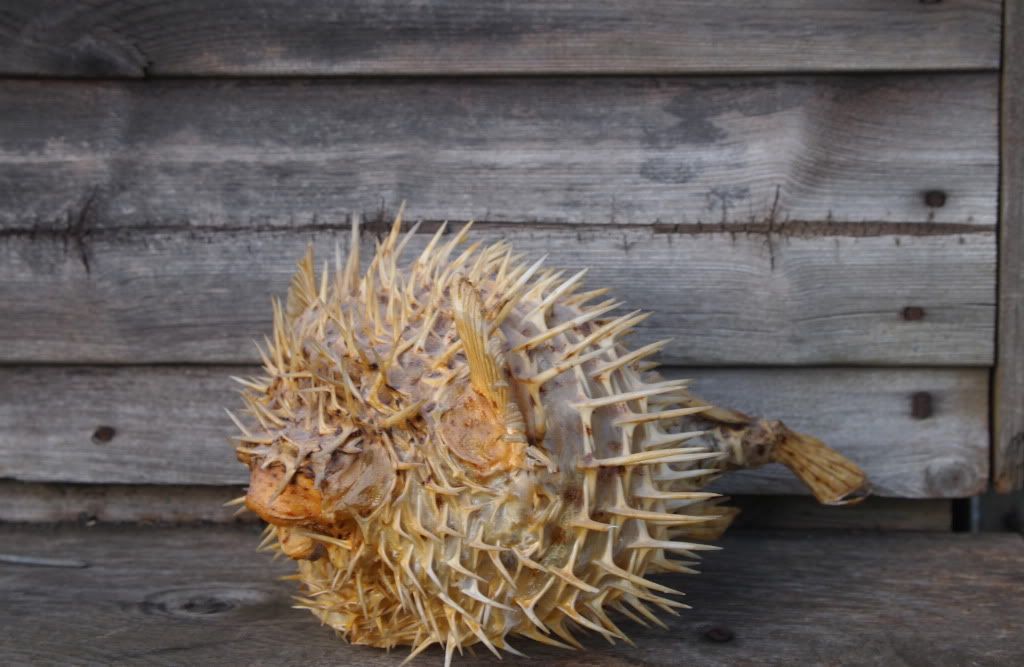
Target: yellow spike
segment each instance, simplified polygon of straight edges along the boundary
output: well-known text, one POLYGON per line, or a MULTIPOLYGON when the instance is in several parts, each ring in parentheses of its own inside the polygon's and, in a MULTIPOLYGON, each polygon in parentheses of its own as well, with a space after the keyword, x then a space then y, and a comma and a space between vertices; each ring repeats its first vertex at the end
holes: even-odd
POLYGON ((448 222, 444 221, 436 231, 432 238, 428 243, 417 260, 415 265, 426 267, 432 266, 432 259, 435 248, 444 234, 447 228, 448 222))
POLYGON ((560 568, 549 568, 549 572, 556 575, 568 583, 585 592, 593 594, 598 594, 600 590, 578 578, 573 571, 573 567, 579 550, 580 540, 577 540, 574 545, 566 564, 560 568))
POLYGON ((557 300, 568 291, 572 289, 580 283, 588 271, 588 269, 584 269, 575 274, 554 290, 546 297, 523 316, 523 320, 528 319, 536 313, 546 314, 547 310, 557 300))
POLYGON ((722 495, 717 493, 709 492, 679 491, 666 492, 658 491, 641 491, 634 492, 634 496, 642 498, 661 500, 691 500, 702 501, 722 497, 722 495))
POLYGON ((612 290, 609 288, 601 288, 578 294, 569 296, 565 300, 566 305, 570 305, 580 307, 587 302, 607 295, 612 290))
POLYGON ((507 291, 508 296, 494 319, 495 326, 500 325, 512 311, 526 293, 526 288, 528 283, 541 267, 543 263, 547 259, 547 255, 544 255, 532 265, 526 269, 511 287, 507 291))
POLYGON ((234 423, 239 430, 248 438, 253 438, 254 436, 243 424, 229 409, 225 408, 225 411, 229 417, 234 423))
POLYGON ((565 355, 570 356, 574 355, 585 349, 606 339, 614 340, 615 337, 648 318, 651 314, 640 311, 634 311, 604 324, 585 338, 567 349, 565 355))
POLYGON ((609 513, 623 517, 642 520, 652 524, 667 525, 687 525, 706 522, 718 518, 714 516, 705 516, 683 515, 671 513, 656 512, 636 509, 631 507, 615 506, 605 509, 609 513))
POLYGON ((616 425, 637 424, 641 424, 650 422, 667 420, 706 412, 709 408, 706 406, 699 406, 697 407, 692 407, 646 413, 634 413, 616 420, 616 425))
POLYGON ((582 647, 577 647, 569 644, 561 642, 553 638, 539 632, 536 628, 531 627, 525 630, 521 630, 518 632, 524 636, 539 642, 545 644, 559 648, 570 650, 577 650, 582 647))
POLYGON ((648 433, 644 437, 638 444, 638 449, 655 449, 674 445, 707 435, 708 431, 691 431, 675 433, 664 433, 658 432, 650 433, 655 429, 648 429, 648 433))
POLYGON ((653 386, 643 389, 591 399, 583 402, 573 404, 573 407, 580 409, 584 408, 591 409, 637 400, 678 390, 678 386, 674 383, 667 383, 663 386, 653 386))
POLYGON ((396 260, 401 257, 406 247, 418 231, 423 221, 418 221, 407 231, 398 245, 394 253, 396 260))
POLYGON ((531 349, 550 339, 574 328, 578 327, 595 318, 600 316, 621 305, 618 301, 610 300, 599 305, 566 322, 546 330, 530 339, 525 341, 514 347, 512 351, 521 351, 531 349))
POLYGON ((256 382, 252 380, 248 380, 237 376, 230 376, 230 379, 244 386, 260 393, 266 392, 269 387, 265 384, 256 382))
POLYGON ((349 254, 342 283, 344 291, 353 294, 357 293, 360 282, 359 274, 361 269, 360 264, 360 231, 361 217, 359 213, 353 212, 351 216, 351 233, 349 254))
POLYGON ((682 551, 686 552, 695 551, 704 551, 721 550, 718 546, 690 542, 663 540, 654 539, 649 538, 637 538, 624 546, 628 549, 660 549, 666 551, 682 551))
POLYGON ((637 360, 657 352, 670 342, 670 339, 664 339, 644 346, 618 358, 595 370, 591 375, 596 378, 601 378, 637 360))
POLYGON ((390 233, 386 241, 383 246, 383 251, 390 254, 395 248, 400 234, 405 208, 405 200, 400 205, 399 210, 394 219, 390 233))
POLYGON ((577 366, 588 362, 608 352, 603 349, 597 349, 583 355, 560 361, 548 369, 531 377, 524 380, 527 383, 539 386, 544 384, 560 374, 577 366))
POLYGON ((715 458, 721 458, 722 454, 718 452, 709 452, 703 448, 677 448, 646 451, 620 456, 596 459, 589 465, 581 462, 580 467, 609 467, 639 465, 645 465, 657 463, 673 463, 704 460, 715 458))

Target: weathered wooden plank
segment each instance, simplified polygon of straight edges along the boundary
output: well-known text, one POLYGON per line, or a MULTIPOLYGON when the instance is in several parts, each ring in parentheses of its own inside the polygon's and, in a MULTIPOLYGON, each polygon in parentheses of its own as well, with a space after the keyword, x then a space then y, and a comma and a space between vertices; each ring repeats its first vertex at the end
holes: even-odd
POLYGON ((642 0, 577 3, 522 2, 425 2, 413 6, 393 0, 354 3, 284 0, 238 0, 217 3, 216 9, 198 0, 123 0, 98 7, 70 5, 55 0, 6 2, 0 32, 0 75, 150 77, 185 75, 490 74, 498 73, 757 72, 768 71, 996 68, 999 61, 999 3, 994 0, 948 0, 942 3, 895 3, 885 0, 807 0, 753 4, 739 0, 642 0))
MULTIPOLYGON (((545 664, 566 667, 623 665, 925 664, 939 666, 1014 664, 1024 650, 1018 621, 1024 614, 1024 598, 1018 594, 1023 543, 1018 535, 867 534, 806 536, 755 532, 726 537, 723 550, 706 556, 699 576, 674 575, 661 578, 667 585, 684 590, 692 609, 664 618, 669 630, 620 621, 637 646, 609 645, 594 635, 583 635, 584 652, 566 651, 523 640, 513 643, 531 658, 504 657, 507 665, 545 664), (713 641, 727 634, 732 641, 713 641)), ((275 580, 294 566, 253 552, 259 537, 253 528, 54 528, 0 527, 2 551, 21 558, 63 558, 69 567, 46 567, 0 563, 0 621, 5 629, 0 638, 6 661, 18 664, 244 664, 398 666, 408 654, 344 644, 305 611, 291 609, 294 583, 275 580)), ((494 656, 478 653, 457 658, 458 666, 493 665, 494 656)), ((441 664, 443 653, 434 647, 420 658, 420 664, 441 664)))
MULTIPOLYGON (((240 404, 229 376, 250 371, 243 367, 0 367, 0 477, 30 481, 138 484, 244 484, 248 479, 226 438, 236 432, 222 409, 240 404)), ((979 492, 988 480, 987 372, 981 369, 932 370, 812 369, 691 369, 684 374, 698 378, 698 392, 721 403, 786 421, 792 427, 818 435, 864 467, 880 496, 936 498, 966 496, 979 492), (919 418, 912 416, 912 396, 920 391, 930 393, 933 415, 919 418)), ((727 493, 805 493, 785 471, 766 468, 752 473, 735 473, 717 487, 727 493)), ((679 377, 685 371, 673 369, 666 374, 679 377)))
POLYGON ((995 223, 997 183, 997 73, 726 78, 517 78, 264 81, 194 80, 135 82, 0 81, 0 121, 7 130, 0 137, 0 225, 7 234, 59 229, 78 239, 99 227, 234 227, 314 225, 343 211, 373 212, 406 199, 411 219, 569 222, 616 224, 781 223, 786 221, 916 223, 989 226, 995 223))
POLYGON ((740 513, 729 528, 730 532, 750 530, 859 530, 882 531, 932 531, 949 532, 952 527, 952 501, 947 499, 903 499, 872 496, 858 505, 838 507, 820 505, 812 496, 794 496, 746 495, 732 497, 728 504, 741 509, 740 513))
MULTIPOLYGON (((200 523, 258 523, 256 514, 224 504, 246 493, 243 486, 41 483, 0 480, 0 522, 41 523, 73 522, 89 526, 104 523, 129 523, 190 525, 200 523)), ((730 504, 742 510, 730 530, 779 529, 829 529, 949 531, 951 526, 951 501, 939 499, 908 499, 873 497, 861 504, 840 509, 822 506, 809 496, 741 496, 730 499, 730 504)))
MULTIPOLYGON (((505 238, 527 257, 549 256, 549 265, 571 270, 589 267, 588 286, 609 286, 628 308, 646 308, 656 313, 637 333, 636 344, 669 337, 674 339, 661 356, 666 362, 696 365, 783 364, 990 365, 993 356, 995 241, 991 231, 953 236, 804 236, 799 229, 761 230, 751 233, 659 233, 658 228, 479 226, 473 238, 490 242, 505 238)), ((13 237, 0 244, 0 348, 0 360, 90 363, 209 362, 246 363, 258 360, 253 341, 270 330, 270 295, 283 296, 296 261, 312 241, 320 258, 333 258, 335 242, 347 244, 348 232, 344 229, 247 232, 96 232, 82 239, 13 237)), ((410 259, 431 238, 419 233, 410 245, 410 259)))
MULTIPOLYGON (((884 496, 917 497, 964 497, 984 491, 988 476, 987 372, 979 370, 758 369, 674 369, 665 375, 696 378, 695 392, 712 401, 758 415, 781 419, 793 428, 816 435, 863 466, 877 493, 884 496), (927 395, 928 410, 914 410, 914 396, 927 395)), ((729 494, 806 493, 799 482, 781 465, 773 465, 754 470, 737 472, 718 481, 715 488, 729 494)))
POLYGON ((996 491, 1007 492, 1024 487, 1024 34, 1024 4, 1018 0, 1007 0, 1001 113, 1001 208, 999 246, 999 321, 994 390, 994 414, 993 481, 996 491))
MULTIPOLYGON (((237 513, 237 506, 225 507, 225 503, 244 494, 244 487, 236 486, 108 484, 30 483, 11 480, 0 480, 0 522, 50 523, 57 522, 77 522, 89 526, 99 523, 170 523, 174 524, 256 522, 259 518, 249 512, 237 513)), ((772 528, 790 515, 780 509, 773 516, 772 528)), ((928 522, 930 515, 923 514, 921 521, 928 522)), ((802 519, 802 513, 789 520, 802 519)), ((902 514, 893 518, 899 520, 902 514)))

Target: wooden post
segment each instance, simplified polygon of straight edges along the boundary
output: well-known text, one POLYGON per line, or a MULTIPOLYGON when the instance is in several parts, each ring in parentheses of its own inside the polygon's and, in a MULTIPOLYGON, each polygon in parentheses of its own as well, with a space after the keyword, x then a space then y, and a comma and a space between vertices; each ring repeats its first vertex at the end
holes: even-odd
POLYGON ((993 484, 998 492, 1007 492, 1024 487, 1024 33, 1024 0, 1006 0, 1004 9, 1001 109, 1001 202, 999 229, 999 319, 993 407, 994 415, 993 484))

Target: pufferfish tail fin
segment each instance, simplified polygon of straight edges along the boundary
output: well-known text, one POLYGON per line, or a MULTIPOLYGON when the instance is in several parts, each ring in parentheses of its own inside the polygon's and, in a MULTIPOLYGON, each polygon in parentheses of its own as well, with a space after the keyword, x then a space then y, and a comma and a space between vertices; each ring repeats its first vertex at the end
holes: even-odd
POLYGON ((721 408, 687 392, 678 402, 685 407, 706 407, 700 417, 714 424, 715 440, 727 455, 723 465, 730 468, 757 467, 766 463, 783 463, 808 487, 819 502, 826 505, 843 505, 861 503, 870 493, 870 486, 864 472, 859 466, 814 437, 794 431, 778 420, 760 420, 733 409, 721 408))

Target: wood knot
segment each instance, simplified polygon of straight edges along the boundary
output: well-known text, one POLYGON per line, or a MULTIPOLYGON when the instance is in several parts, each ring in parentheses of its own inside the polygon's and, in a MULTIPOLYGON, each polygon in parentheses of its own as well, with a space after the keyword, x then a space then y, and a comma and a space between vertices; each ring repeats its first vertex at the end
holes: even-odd
POLYGON ((201 588, 186 588, 161 591, 147 596, 139 606, 143 614, 195 619, 225 614, 240 608, 268 604, 274 596, 266 591, 252 588, 205 587, 201 588))

